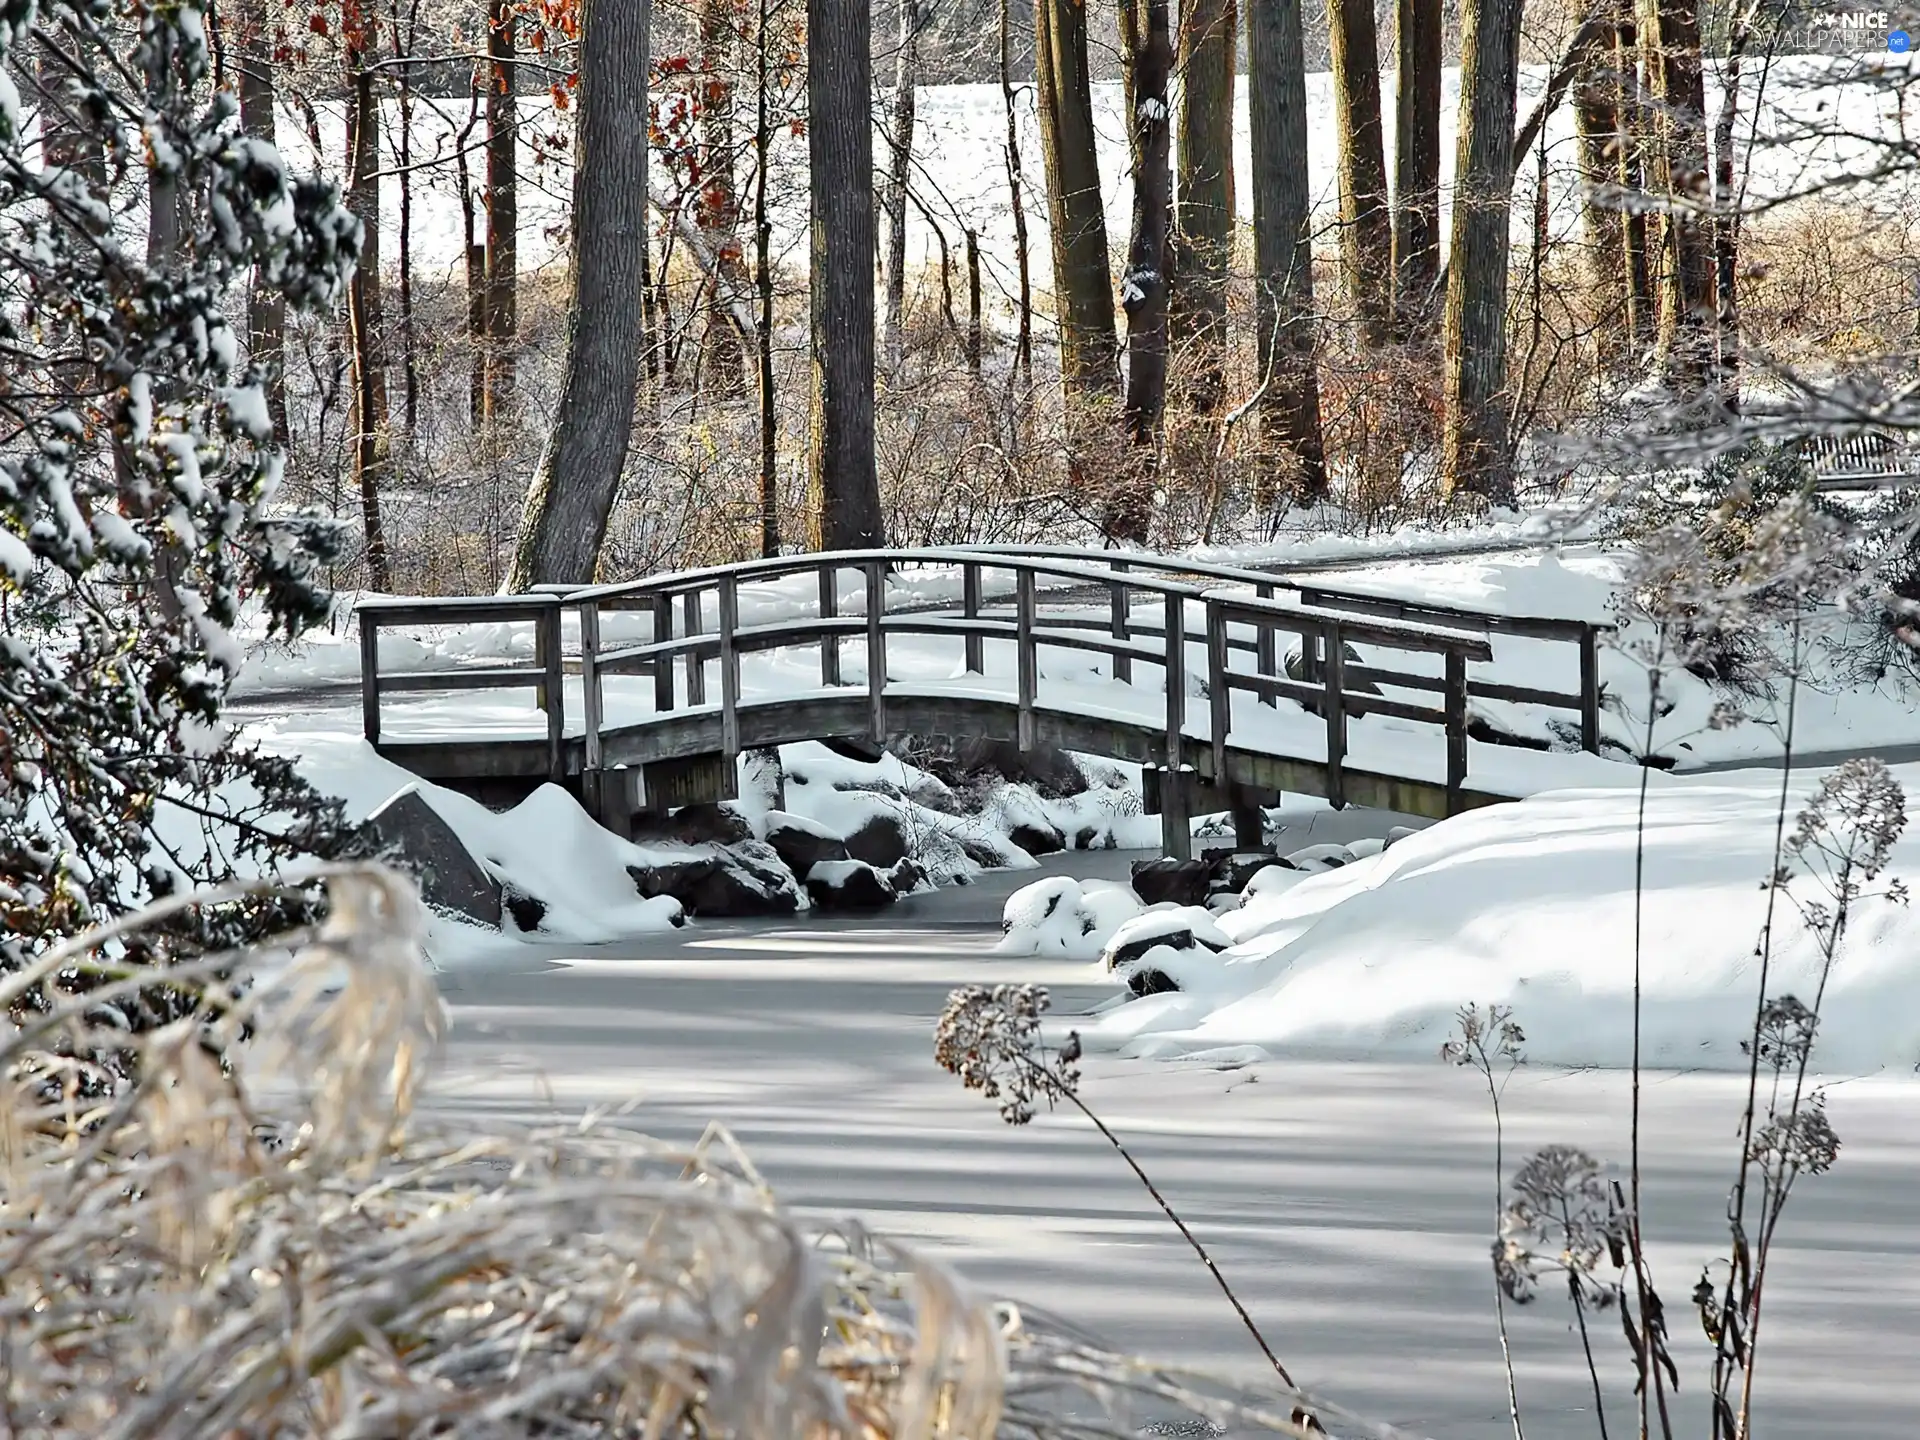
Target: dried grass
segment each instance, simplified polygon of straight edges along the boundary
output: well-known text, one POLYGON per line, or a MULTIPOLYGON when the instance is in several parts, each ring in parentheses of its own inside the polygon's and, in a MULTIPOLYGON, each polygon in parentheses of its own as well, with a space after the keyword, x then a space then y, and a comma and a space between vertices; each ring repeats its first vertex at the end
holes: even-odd
POLYGON ((594 1115, 563 1128, 475 1133, 425 1123, 414 1111, 447 1020, 419 947, 419 900, 406 880, 373 866, 320 868, 281 885, 241 885, 167 901, 164 909, 237 901, 294 883, 326 886, 328 920, 264 955, 214 957, 168 968, 164 980, 206 997, 205 1017, 137 1036, 113 1025, 111 998, 161 977, 125 959, 120 942, 158 917, 153 911, 82 938, 0 982, 6 997, 79 966, 100 983, 13 1027, 0 1048, 0 1366, 0 1429, 50 1440, 310 1436, 1086 1436, 1130 1433, 1145 1411, 1258 1433, 1297 1434, 1291 1397, 1232 1395, 1113 1354, 1037 1314, 975 1298, 946 1270, 848 1225, 802 1228, 726 1132, 714 1128, 693 1148, 661 1144, 594 1115), (111 1051, 132 1052, 134 1079, 103 1099, 86 1099, 88 1068, 111 1051), (242 961, 252 980, 235 1001, 227 975, 242 961))

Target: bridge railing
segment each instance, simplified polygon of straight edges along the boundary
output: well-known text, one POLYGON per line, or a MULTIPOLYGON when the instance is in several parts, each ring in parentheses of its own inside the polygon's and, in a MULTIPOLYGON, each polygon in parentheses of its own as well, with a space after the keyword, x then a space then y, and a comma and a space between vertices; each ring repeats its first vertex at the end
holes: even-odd
POLYGON ((549 593, 510 596, 433 598, 380 597, 361 601, 354 609, 359 631, 363 732, 369 743, 378 745, 382 736, 381 697, 395 693, 487 689, 531 689, 546 719, 549 774, 556 780, 565 774, 564 658, 562 620, 565 607, 561 597, 549 593), (509 663, 428 671, 382 672, 378 646, 382 630, 470 623, 496 623, 532 621, 535 653, 531 663, 509 663))
POLYGON ((1437 725, 1446 735, 1448 791, 1464 788, 1471 700, 1484 696, 1576 712, 1584 745, 1598 750, 1597 624, 1514 617, 1351 594, 1261 571, 1125 552, 958 547, 789 556, 592 587, 552 587, 529 596, 444 600, 377 600, 360 606, 364 705, 368 739, 381 740, 380 697, 405 691, 531 686, 546 717, 545 769, 551 778, 606 769, 608 734, 632 725, 609 723, 605 685, 610 676, 650 677, 654 717, 714 713, 720 752, 731 759, 741 749, 742 657, 771 649, 817 648, 821 690, 849 689, 844 646, 865 641, 866 728, 877 743, 888 739, 888 646, 901 637, 956 639, 965 674, 984 675, 988 642, 1012 646, 1018 741, 1030 748, 1038 732, 1042 650, 1072 650, 1104 657, 1112 680, 1131 683, 1138 667, 1159 668, 1165 681, 1164 755, 1177 768, 1187 753, 1189 646, 1204 642, 1213 774, 1225 776, 1235 693, 1252 693, 1263 706, 1291 698, 1326 723, 1325 773, 1329 798, 1340 799, 1350 719, 1374 713, 1437 725), (531 620, 535 639, 532 664, 460 668, 430 674, 381 672, 377 637, 384 628, 531 620), (1474 676, 1469 667, 1491 661, 1493 633, 1572 643, 1579 657, 1579 691, 1533 690, 1474 676), (570 736, 563 685, 571 672, 580 676, 582 711, 570 736), (743 590, 764 601, 769 583, 779 604, 773 617, 743 616, 743 590), (1421 672, 1396 666, 1394 653, 1440 657, 1421 672), (936 587, 912 585, 915 568, 946 572, 936 587), (615 618, 636 612, 650 619, 622 634, 615 618), (1386 652, 1361 662, 1348 655, 1349 644, 1386 652), (1281 642, 1298 641, 1298 661, 1281 659, 1281 642), (1434 698, 1431 704, 1383 693, 1392 689, 1434 698))

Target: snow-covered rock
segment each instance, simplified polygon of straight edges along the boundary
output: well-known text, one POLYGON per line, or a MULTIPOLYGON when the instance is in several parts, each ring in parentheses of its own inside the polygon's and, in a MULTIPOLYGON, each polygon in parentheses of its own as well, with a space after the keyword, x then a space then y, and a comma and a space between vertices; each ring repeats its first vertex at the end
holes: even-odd
POLYGON ((702 918, 744 918, 790 915, 807 905, 807 897, 772 847, 763 842, 747 841, 727 846, 714 845, 649 847, 642 860, 627 867, 634 889, 644 897, 672 896, 690 915, 702 918))
POLYGON ((1142 904, 1129 887, 1112 882, 1075 880, 1069 877, 1051 877, 1023 887, 1008 899, 1003 911, 1003 939, 996 947, 997 954, 1038 955, 1091 961, 1101 956, 1107 937, 1121 924, 1141 912, 1142 904))
POLYGON ((805 881, 807 894, 813 906, 822 911, 876 911, 894 904, 897 894, 889 875, 862 861, 849 859, 820 861, 811 867, 805 881))

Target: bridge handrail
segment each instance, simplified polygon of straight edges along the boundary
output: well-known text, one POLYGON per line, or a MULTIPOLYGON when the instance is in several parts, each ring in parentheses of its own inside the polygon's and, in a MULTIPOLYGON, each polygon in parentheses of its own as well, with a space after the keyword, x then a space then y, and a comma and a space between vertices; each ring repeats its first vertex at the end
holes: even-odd
POLYGON ((776 646, 818 644, 822 688, 841 687, 841 642, 865 633, 869 726, 876 742, 886 739, 888 635, 939 634, 963 639, 967 673, 984 673, 985 642, 1013 640, 1016 657, 1018 733, 1023 748, 1034 743, 1040 650, 1052 645, 1106 655, 1114 681, 1131 682, 1134 663, 1158 664, 1165 674, 1167 764, 1182 764, 1188 644, 1205 639, 1214 774, 1225 775, 1233 690, 1251 691, 1264 706, 1289 698, 1324 718, 1328 728, 1325 770, 1329 798, 1339 799, 1348 717, 1372 712, 1442 725, 1448 737, 1448 792, 1465 787, 1469 699, 1477 695, 1579 710, 1584 748, 1598 751, 1597 634, 1606 628, 1589 622, 1527 619, 1341 592, 1258 570, 1138 552, 1065 547, 954 546, 787 555, 606 585, 545 587, 521 596, 369 599, 360 604, 363 702, 367 738, 379 741, 382 692, 530 685, 547 717, 547 765, 554 780, 576 767, 598 775, 605 763, 604 677, 611 674, 652 671, 656 714, 706 707, 707 665, 718 661, 720 751, 730 757, 740 752, 740 655, 776 646), (410 624, 534 620, 534 663, 403 676, 381 675, 377 639, 380 629, 410 624), (1580 646, 1582 684, 1578 696, 1468 680, 1467 664, 1491 660, 1493 633, 1574 639, 1580 646), (741 625, 741 585, 808 573, 818 577, 818 615, 741 625), (959 571, 961 599, 909 610, 888 606, 892 572, 909 565, 947 566, 959 571), (1111 619, 1041 615, 1038 597, 1045 579, 1108 590, 1111 619), (576 758, 566 737, 562 616, 577 615, 584 711, 576 758), (652 637, 644 643, 603 648, 600 617, 639 602, 653 609, 652 637), (1349 660, 1347 645, 1442 656, 1441 679, 1349 660), (851 569, 863 576, 864 614, 843 616, 839 574, 851 569), (1439 693, 1440 708, 1347 688, 1350 683, 1439 693), (1013 576, 1012 617, 1001 598, 987 603, 983 575, 1006 571, 1013 576), (1276 633, 1300 636, 1300 669, 1277 664, 1276 633), (1135 621, 1132 600, 1160 600, 1162 615, 1135 621), (1233 651, 1253 651, 1252 670, 1232 669, 1233 651), (1189 605, 1205 616, 1199 637, 1188 626, 1189 605), (676 660, 684 663, 685 691, 675 685, 676 660))

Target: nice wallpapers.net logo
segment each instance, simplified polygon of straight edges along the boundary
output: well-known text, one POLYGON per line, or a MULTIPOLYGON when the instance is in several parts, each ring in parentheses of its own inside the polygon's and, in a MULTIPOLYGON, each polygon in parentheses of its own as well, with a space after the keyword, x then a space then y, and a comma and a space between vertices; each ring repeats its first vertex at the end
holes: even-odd
POLYGON ((1825 54, 1846 54, 1869 52, 1907 53, 1913 44, 1905 15, 1886 10, 1837 9, 1802 12, 1797 28, 1798 34, 1790 37, 1804 53, 1825 54))

